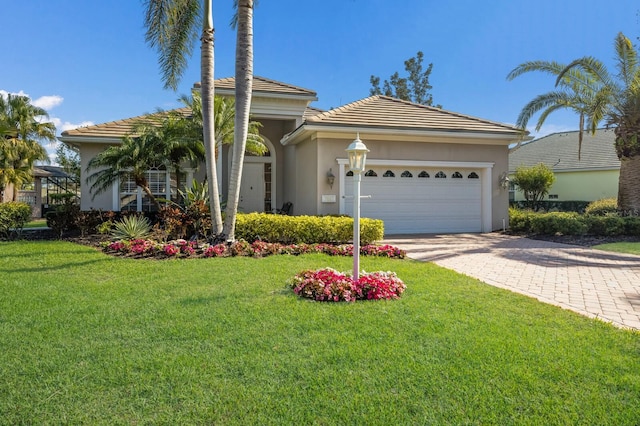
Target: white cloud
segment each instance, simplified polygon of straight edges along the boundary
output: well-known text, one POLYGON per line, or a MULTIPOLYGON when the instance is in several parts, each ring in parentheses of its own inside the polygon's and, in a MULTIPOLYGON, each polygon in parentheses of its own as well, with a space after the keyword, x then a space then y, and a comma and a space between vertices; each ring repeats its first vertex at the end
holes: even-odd
POLYGON ((80 127, 92 126, 94 123, 90 121, 84 121, 80 123, 71 123, 67 121, 62 123, 62 120, 56 117, 50 117, 50 121, 55 125, 58 132, 62 132, 67 130, 71 130, 80 127))
POLYGON ((33 105, 44 109, 48 111, 53 108, 59 105, 63 102, 64 98, 60 96, 56 95, 51 95, 49 96, 42 96, 37 99, 32 101, 33 105))

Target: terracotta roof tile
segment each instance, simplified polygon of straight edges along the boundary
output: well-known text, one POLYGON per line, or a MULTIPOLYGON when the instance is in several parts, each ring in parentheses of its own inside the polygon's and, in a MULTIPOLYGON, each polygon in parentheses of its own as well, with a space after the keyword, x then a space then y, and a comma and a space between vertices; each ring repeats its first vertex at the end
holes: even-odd
POLYGON ((613 130, 599 129, 594 135, 584 132, 581 153, 581 159, 578 161, 578 131, 564 132, 555 133, 523 144, 509 153, 509 170, 514 171, 518 166, 530 167, 539 163, 543 163, 554 170, 614 169, 620 167, 620 161, 617 157, 614 146, 615 136, 613 130))
POLYGON ((521 132, 518 128, 508 125, 461 114, 433 107, 426 106, 386 96, 376 95, 307 118, 307 123, 332 126, 377 127, 420 130, 479 132, 488 132, 514 134, 521 132))

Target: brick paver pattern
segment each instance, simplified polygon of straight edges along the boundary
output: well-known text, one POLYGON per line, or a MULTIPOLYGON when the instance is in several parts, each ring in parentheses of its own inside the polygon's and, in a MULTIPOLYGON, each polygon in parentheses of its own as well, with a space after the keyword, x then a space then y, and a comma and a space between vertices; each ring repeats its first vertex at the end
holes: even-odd
POLYGON ((423 235, 391 237, 384 241, 406 250, 409 257, 434 263, 480 280, 491 285, 534 297, 538 300, 565 308, 593 318, 598 318, 624 328, 640 329, 640 256, 613 253, 589 248, 492 233, 486 234, 423 235))

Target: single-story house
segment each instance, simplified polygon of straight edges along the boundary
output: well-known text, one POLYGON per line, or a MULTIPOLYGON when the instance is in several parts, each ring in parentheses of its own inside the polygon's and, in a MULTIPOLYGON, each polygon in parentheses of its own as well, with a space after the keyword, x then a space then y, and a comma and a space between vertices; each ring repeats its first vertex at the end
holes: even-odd
MULTIPOLYGON (((384 96, 373 96, 327 111, 322 111, 309 105, 318 98, 314 91, 257 76, 254 80, 251 109, 252 119, 263 123, 260 131, 269 150, 265 156, 246 156, 241 186, 240 211, 271 211, 290 201, 295 215, 322 215, 351 214, 353 181, 349 173, 346 149, 358 134, 369 150, 362 182, 362 198, 361 216, 384 219, 386 234, 464 232, 488 232, 502 228, 508 219, 508 191, 501 184, 500 176, 507 176, 509 146, 521 139, 520 130, 512 126, 384 96)), ((120 143, 122 137, 130 131, 138 117, 65 131, 60 138, 62 142, 79 148, 83 174, 90 159, 110 145, 120 143)), ((122 182, 110 191, 92 198, 87 185, 82 186, 81 209, 93 208, 111 210, 148 208, 141 191, 129 182, 122 182)), ((171 194, 172 177, 165 170, 152 170, 149 175, 159 195, 168 198, 171 194)), ((229 147, 223 147, 217 161, 222 194, 227 190, 231 158, 229 147)), ((234 96, 234 78, 224 78, 215 81, 216 95, 234 96)), ((184 182, 190 182, 192 177, 203 179, 202 169, 187 170, 184 182)))
MULTIPOLYGON (((578 131, 554 133, 538 139, 525 143, 513 149, 509 155, 509 171, 511 175, 520 166, 529 167, 542 163, 549 167, 554 173, 556 179, 545 199, 552 201, 593 201, 604 198, 616 198, 618 193, 618 186, 620 162, 616 154, 614 145, 615 139, 614 131, 610 129, 598 129, 594 135, 584 131, 580 158, 578 158, 578 131)), ((524 197, 521 191, 516 191, 512 186, 510 195, 512 201, 522 201, 524 197)))

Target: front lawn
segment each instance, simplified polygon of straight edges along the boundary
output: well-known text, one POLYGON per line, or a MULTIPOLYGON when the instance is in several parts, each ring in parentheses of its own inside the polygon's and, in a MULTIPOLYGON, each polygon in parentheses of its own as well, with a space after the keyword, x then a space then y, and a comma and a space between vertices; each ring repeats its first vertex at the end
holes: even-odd
POLYGON ((243 257, 154 261, 112 257, 87 247, 65 242, 0 242, 0 424, 222 424, 226 425, 443 424, 586 424, 636 425, 640 419, 640 335, 505 291, 430 264, 406 260, 363 257, 360 264, 365 271, 394 270, 408 287, 400 300, 350 303, 319 303, 297 297, 285 284, 300 270, 330 266, 343 271, 351 269, 352 259, 318 254, 298 256, 281 255, 258 259, 243 257))
POLYGON ((640 242, 618 242, 614 243, 609 243, 596 245, 591 248, 601 250, 622 253, 626 253, 631 254, 640 255, 640 242))

